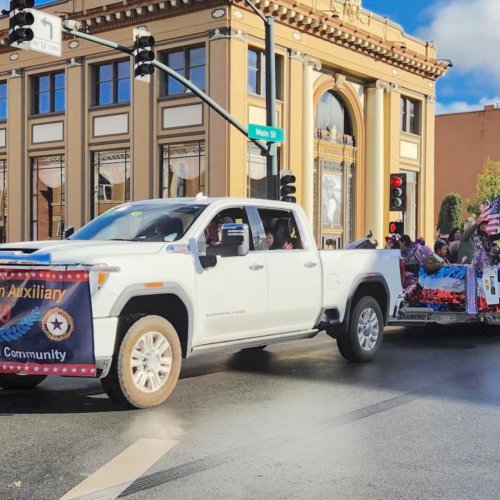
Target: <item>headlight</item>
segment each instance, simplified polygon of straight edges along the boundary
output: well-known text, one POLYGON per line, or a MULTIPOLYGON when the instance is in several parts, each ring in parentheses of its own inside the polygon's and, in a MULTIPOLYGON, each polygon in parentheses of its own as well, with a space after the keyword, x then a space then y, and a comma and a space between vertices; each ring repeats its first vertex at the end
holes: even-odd
POLYGON ((90 292, 93 296, 104 284, 108 280, 109 273, 104 271, 91 271, 89 274, 89 280, 90 292))

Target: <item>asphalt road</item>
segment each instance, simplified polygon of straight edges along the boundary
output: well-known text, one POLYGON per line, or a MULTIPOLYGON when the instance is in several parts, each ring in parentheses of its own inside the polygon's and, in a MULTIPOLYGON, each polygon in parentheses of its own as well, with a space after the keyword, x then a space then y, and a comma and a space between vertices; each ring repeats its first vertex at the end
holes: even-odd
POLYGON ((322 334, 314 339, 273 346, 259 353, 223 353, 190 359, 185 363, 177 389, 165 405, 151 410, 123 411, 112 404, 102 392, 98 381, 59 379, 46 380, 37 390, 27 393, 0 390, 0 499, 58 499, 86 479, 96 491, 79 498, 184 499, 400 499, 405 498, 498 499, 500 492, 500 329, 471 326, 458 329, 418 330, 389 329, 383 348, 374 362, 363 365, 347 364, 339 354, 335 342, 322 334), (113 473, 119 476, 112 487, 106 481, 113 473), (154 447, 158 443, 165 448, 155 456, 154 447), (99 478, 99 469, 107 467, 99 478))

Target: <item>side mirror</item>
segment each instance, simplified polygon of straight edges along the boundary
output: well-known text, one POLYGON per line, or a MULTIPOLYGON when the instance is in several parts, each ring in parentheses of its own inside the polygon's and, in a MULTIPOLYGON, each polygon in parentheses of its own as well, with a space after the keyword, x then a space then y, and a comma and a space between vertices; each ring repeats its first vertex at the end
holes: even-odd
POLYGON ((212 256, 217 255, 225 257, 226 256, 244 256, 248 254, 249 250, 249 228, 247 224, 229 223, 222 225, 222 231, 221 244, 207 247, 206 254, 208 256, 212 256))
POLYGON ((200 255, 199 257, 200 263, 203 269, 206 269, 214 267, 217 263, 217 256, 213 255, 200 255))
POLYGON ((63 232, 63 239, 66 239, 73 234, 75 230, 74 227, 75 226, 65 226, 63 232))

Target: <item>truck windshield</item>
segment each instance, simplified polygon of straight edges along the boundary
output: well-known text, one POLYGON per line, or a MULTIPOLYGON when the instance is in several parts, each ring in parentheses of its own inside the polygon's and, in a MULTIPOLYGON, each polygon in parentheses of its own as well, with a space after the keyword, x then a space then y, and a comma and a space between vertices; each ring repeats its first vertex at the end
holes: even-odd
POLYGON ((139 204, 135 203, 117 207, 102 214, 84 226, 69 238, 73 240, 113 240, 136 241, 174 241, 180 239, 206 207, 207 205, 179 203, 149 204, 139 204))

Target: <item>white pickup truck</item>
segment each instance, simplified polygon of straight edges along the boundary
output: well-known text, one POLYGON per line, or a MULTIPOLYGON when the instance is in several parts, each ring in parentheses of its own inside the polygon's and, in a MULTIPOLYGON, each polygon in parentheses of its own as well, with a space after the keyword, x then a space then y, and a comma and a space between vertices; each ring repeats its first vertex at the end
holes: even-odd
POLYGON ((0 319, 4 325, 0 330, 0 388, 30 388, 38 384, 48 375, 82 375, 100 377, 105 390, 111 399, 127 407, 144 408, 162 404, 172 392, 178 380, 182 360, 197 352, 215 349, 261 349, 272 343, 311 337, 324 330, 337 341, 341 353, 347 360, 361 362, 371 360, 382 343, 383 332, 401 292, 399 251, 351 250, 318 251, 301 207, 288 203, 253 199, 209 198, 200 195, 195 198, 151 200, 123 204, 101 215, 64 240, 15 243, 0 245, 0 319), (72 293, 67 284, 77 276, 87 280, 89 307, 84 306, 85 293, 72 293), (93 349, 85 364, 78 364, 78 352, 85 337, 93 349), (24 315, 11 313, 22 300, 24 315), (27 340, 30 327, 35 339, 44 338, 42 343, 27 340), (54 307, 44 312, 44 299, 54 307), (80 347, 74 345, 77 334, 80 338, 80 347), (32 307, 37 296, 40 306, 32 307), (63 347, 72 340, 72 349, 63 347))

